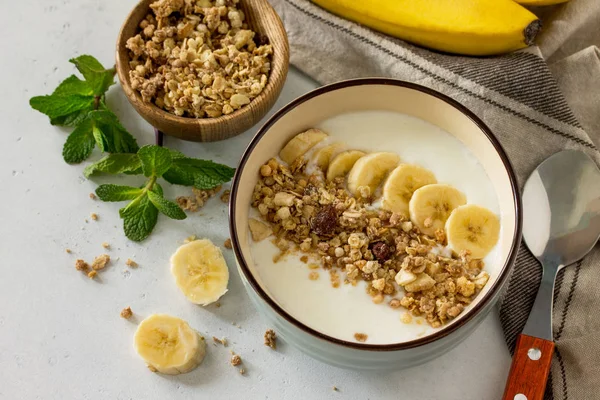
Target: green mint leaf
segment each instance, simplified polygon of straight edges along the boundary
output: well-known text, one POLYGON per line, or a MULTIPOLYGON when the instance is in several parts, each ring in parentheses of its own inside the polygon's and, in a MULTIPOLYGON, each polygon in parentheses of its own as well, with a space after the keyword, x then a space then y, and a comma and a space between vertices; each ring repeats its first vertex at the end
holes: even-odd
POLYGON ((147 194, 149 199, 160 212, 172 219, 181 220, 187 217, 184 211, 175 203, 166 199, 161 195, 158 194, 153 191, 149 191, 147 194))
POLYGON ((157 223, 158 213, 158 209, 150 201, 147 194, 149 192, 145 192, 119 211, 121 217, 124 221, 124 228, 125 234, 130 240, 137 241, 141 241, 148 237, 157 223))
POLYGON ((124 186, 111 184, 103 184, 98 187, 95 191, 97 195, 102 201, 111 202, 115 202, 135 199, 143 193, 143 189, 128 186, 124 186))
POLYGON ((54 91, 52 95, 60 96, 77 95, 91 96, 94 94, 92 89, 86 81, 80 80, 76 75, 71 75, 62 82, 59 85, 54 91))
POLYGON ((63 126, 75 126, 79 124, 82 120, 86 118, 89 112, 93 110, 93 104, 88 107, 66 115, 52 118, 50 118, 50 122, 52 125, 63 126))
POLYGON ((51 120, 60 117, 66 116, 75 112, 93 107, 94 101, 94 97, 92 96, 77 94, 65 95, 56 95, 41 96, 37 96, 30 99, 30 104, 32 108, 45 114, 51 118, 51 120))
POLYGON ((63 157, 66 162, 71 164, 74 163, 79 163, 88 158, 94 148, 95 142, 92 132, 92 120, 88 117, 83 120, 68 137, 63 147, 63 157))
POLYGON ((75 65, 85 78, 94 95, 103 95, 111 85, 114 84, 114 78, 115 68, 105 69, 99 61, 90 55, 82 55, 69 61, 75 65))
POLYGON ((142 169, 145 176, 161 176, 171 167, 172 159, 170 151, 166 148, 154 145, 147 145, 139 149, 138 154, 142 164, 142 169))
POLYGON ((141 174, 141 162, 137 154, 127 153, 114 153, 106 156, 94 163, 87 166, 84 170, 84 175, 88 178, 102 173, 113 174, 118 174, 122 173, 129 174, 141 174))
POLYGON ((139 148, 135 139, 120 123, 116 115, 108 110, 96 110, 89 113, 93 121, 93 135, 100 150, 104 152, 117 153, 133 153, 137 152, 139 148))
POLYGON ((174 160, 183 158, 187 157, 183 153, 177 150, 171 149, 170 148, 168 149, 171 155, 172 160, 174 160))
POLYGON ((186 157, 182 158, 174 159, 172 164, 168 171, 163 174, 163 178, 170 183, 188 186, 193 186, 199 189, 209 189, 232 180, 231 179, 235 173, 235 169, 221 164, 206 160, 196 159, 186 157))
POLYGON ((153 188, 151 190, 157 194, 161 196, 164 196, 164 192, 163 191, 162 186, 157 183, 154 183, 153 188))

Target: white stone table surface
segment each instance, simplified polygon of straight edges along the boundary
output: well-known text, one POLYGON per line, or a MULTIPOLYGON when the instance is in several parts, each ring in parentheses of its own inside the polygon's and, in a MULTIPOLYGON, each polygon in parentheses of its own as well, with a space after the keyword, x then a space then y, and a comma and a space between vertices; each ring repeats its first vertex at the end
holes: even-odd
MULTIPOLYGON (((231 272, 229 290, 218 307, 201 308, 188 302, 172 282, 167 259, 189 234, 207 237, 220 244, 228 237, 227 207, 216 198, 200 212, 183 221, 173 221, 161 216, 152 237, 140 244, 126 240, 117 211, 123 204, 94 201, 87 196, 100 182, 115 182, 113 177, 89 181, 82 176, 83 165, 71 166, 62 161, 61 150, 68 131, 51 126, 45 116, 30 109, 27 101, 34 95, 49 94, 61 80, 75 71, 67 59, 88 52, 107 65, 113 63, 115 41, 122 21, 136 2, 131 0, 20 0, 6 3, 0 16, 2 38, 0 117, 1 125, 0 142, 0 399, 92 399, 442 399, 483 400, 500 398, 510 362, 496 313, 488 317, 476 332, 452 352, 419 367, 376 374, 342 370, 317 362, 280 340, 277 352, 264 347, 262 336, 267 326, 251 305, 236 271, 232 251, 225 253, 231 272), (122 307, 131 306, 138 320, 152 313, 169 313, 185 319, 206 336, 226 337, 230 343, 228 348, 208 346, 208 354, 202 365, 191 373, 174 377, 150 373, 132 349, 132 337, 137 324, 118 317, 122 307), (90 259, 105 252, 102 242, 110 243, 109 253, 115 260, 96 282, 74 270, 75 258, 90 259), (243 377, 228 363, 230 348, 242 356, 248 373, 243 377), (128 270, 123 262, 130 257, 139 263, 139 269, 128 270), (92 212, 99 214, 98 222, 89 219, 92 212)), ((217 143, 201 144, 166 138, 165 145, 196 157, 204 157, 235 166, 257 127, 235 138, 217 143)), ((142 145, 155 141, 150 126, 136 114, 117 85, 110 89, 107 102, 142 145)), ((273 111, 317 85, 292 69, 282 94, 273 111)), ((165 184, 166 195, 173 197, 190 190, 165 184)), ((138 182, 139 177, 122 181, 138 182)))

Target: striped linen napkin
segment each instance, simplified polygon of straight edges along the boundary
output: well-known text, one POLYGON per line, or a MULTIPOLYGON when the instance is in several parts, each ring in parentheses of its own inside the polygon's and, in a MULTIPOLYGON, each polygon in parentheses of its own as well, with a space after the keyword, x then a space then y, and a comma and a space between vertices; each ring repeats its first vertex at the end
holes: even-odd
MULTIPOLYGON (((532 47, 523 51, 492 58, 475 58, 447 55, 429 51, 378 33, 333 15, 306 0, 270 0, 284 22, 289 37, 292 64, 322 84, 353 78, 378 76, 395 78, 417 83, 439 91, 462 103, 481 118, 499 139, 514 165, 521 187, 529 175, 545 158, 563 149, 584 150, 599 163, 600 153, 572 112, 538 48, 532 47)), ((600 371, 600 320, 594 311, 600 307, 600 291, 598 287, 600 267, 600 251, 596 248, 585 260, 561 271, 557 280, 554 304, 554 334, 557 345, 546 395, 546 399, 600 399, 599 375, 600 371)), ((530 311, 541 277, 541 266, 523 245, 519 252, 514 271, 501 305, 500 315, 508 346, 512 349, 530 311)))

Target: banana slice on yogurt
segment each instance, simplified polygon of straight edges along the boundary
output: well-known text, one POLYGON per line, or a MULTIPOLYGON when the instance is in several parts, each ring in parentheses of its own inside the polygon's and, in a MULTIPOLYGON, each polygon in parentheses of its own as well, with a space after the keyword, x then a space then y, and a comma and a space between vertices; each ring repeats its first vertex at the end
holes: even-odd
POLYGON ((292 164, 297 158, 302 156, 309 150, 328 136, 326 133, 318 129, 312 128, 293 137, 283 148, 279 153, 279 157, 288 164, 292 164))
POLYGON ((328 166, 326 176, 327 180, 332 180, 337 177, 344 176, 350 171, 358 159, 366 155, 364 152, 356 150, 350 150, 348 151, 344 151, 338 154, 332 158, 328 166))
POLYGON ((334 144, 327 145, 315 151, 311 158, 310 157, 310 162, 323 171, 327 171, 330 161, 344 146, 343 144, 339 143, 332 143, 334 144))
POLYGON ((464 194, 450 185, 444 184, 430 184, 417 189, 413 194, 409 203, 409 210, 411 221, 424 233, 432 237, 437 229, 444 229, 446 222, 453 210, 458 207, 466 204, 466 198, 464 194))
POLYGON ((486 208, 472 204, 460 206, 453 211, 446 222, 446 232, 449 246, 456 252, 459 253, 464 250, 468 250, 473 258, 484 258, 499 240, 500 222, 496 214, 486 208))
POLYGON ((437 183, 437 180, 432 172, 420 166, 411 164, 401 164, 392 171, 386 181, 383 188, 383 193, 382 208, 390 211, 408 216, 409 214, 409 202, 414 192, 418 189, 424 186, 437 183))
POLYGON ((136 351, 151 369, 164 374, 175 375, 188 372, 197 367, 204 359, 206 352, 206 342, 185 320, 165 314, 154 314, 149 316, 140 323, 134 335, 134 347, 136 351))
POLYGON ((175 279, 176 284, 179 288, 190 301, 196 304, 207 305, 216 301, 227 292, 227 288, 229 277, 229 271, 225 260, 220 249, 207 239, 200 239, 180 246, 172 256, 170 261, 171 265, 171 271, 175 279))
POLYGON ((347 185, 350 192, 354 195, 356 195, 360 187, 369 187, 372 196, 376 189, 388 173, 398 165, 400 158, 397 154, 389 152, 377 152, 369 154, 358 159, 354 164, 348 175, 347 185))

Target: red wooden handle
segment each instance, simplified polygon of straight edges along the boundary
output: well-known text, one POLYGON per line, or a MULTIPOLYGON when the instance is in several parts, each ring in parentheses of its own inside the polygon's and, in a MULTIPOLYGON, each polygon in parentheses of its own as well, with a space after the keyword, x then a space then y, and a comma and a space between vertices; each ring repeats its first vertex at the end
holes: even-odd
POLYGON ((522 334, 518 337, 503 399, 504 400, 542 400, 544 395, 545 390, 555 344, 551 341, 522 334))

